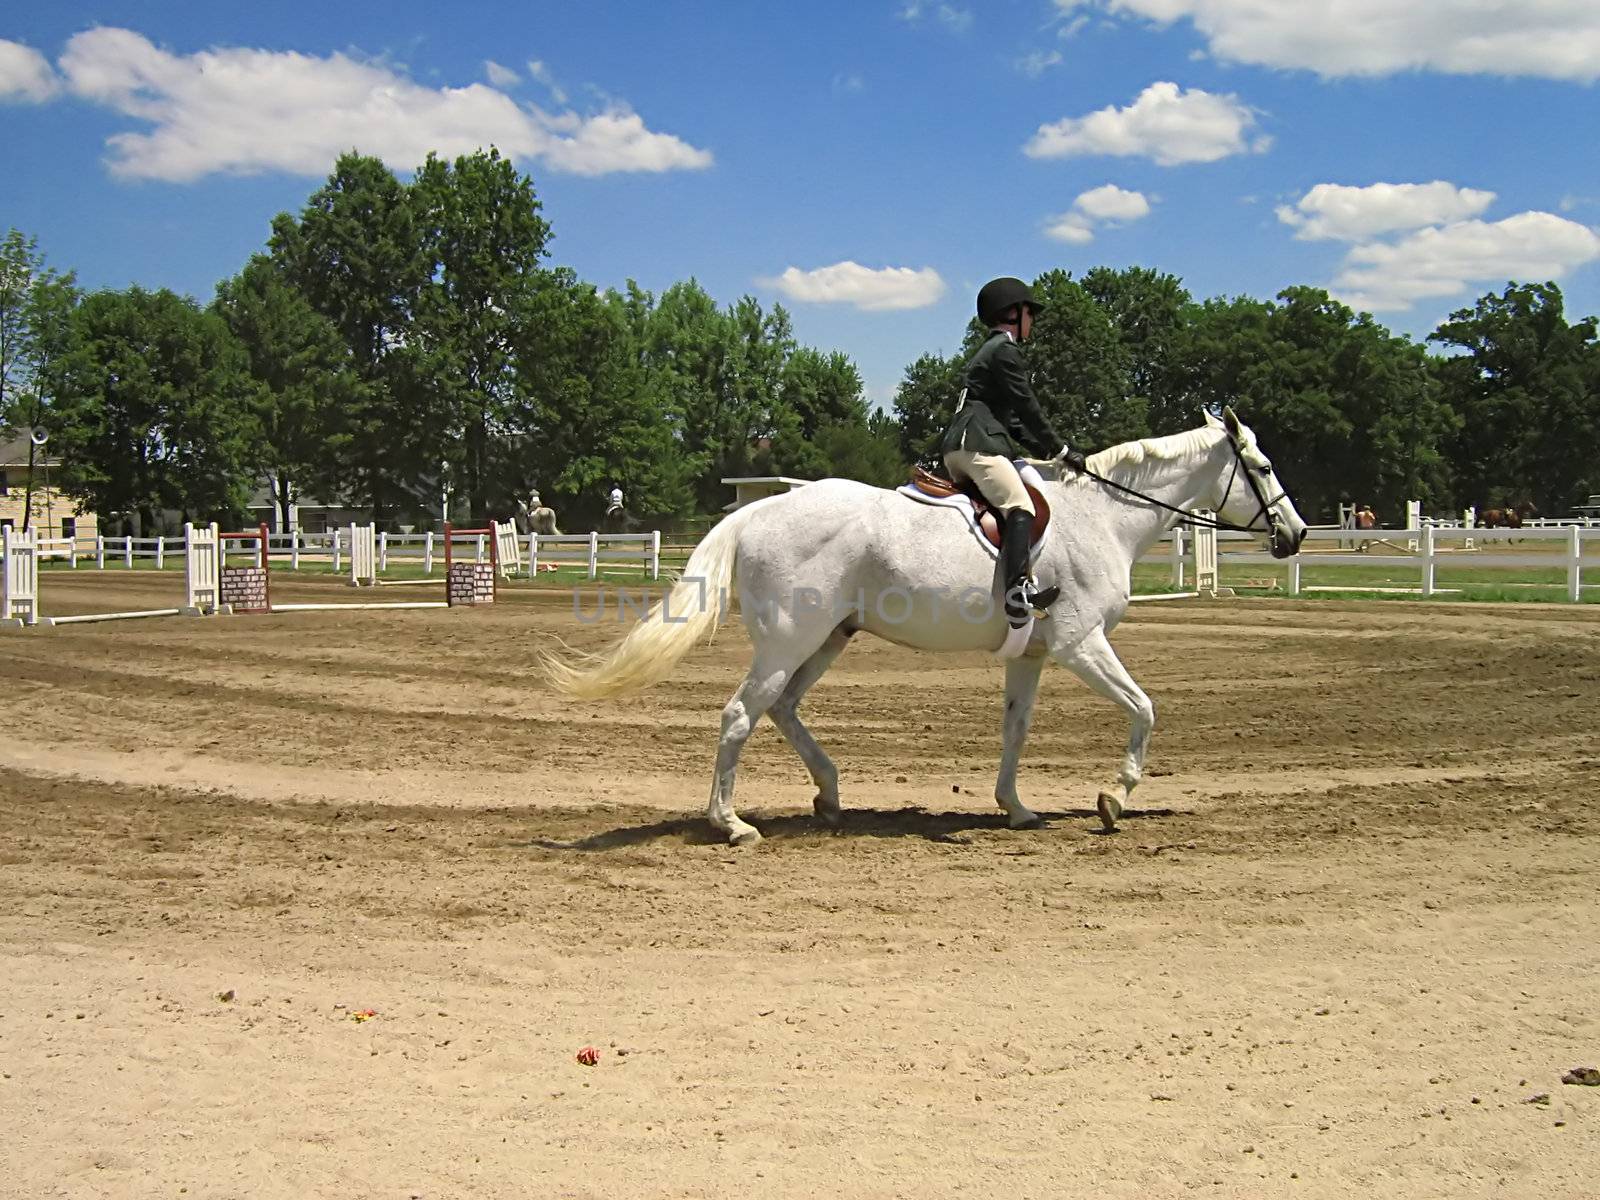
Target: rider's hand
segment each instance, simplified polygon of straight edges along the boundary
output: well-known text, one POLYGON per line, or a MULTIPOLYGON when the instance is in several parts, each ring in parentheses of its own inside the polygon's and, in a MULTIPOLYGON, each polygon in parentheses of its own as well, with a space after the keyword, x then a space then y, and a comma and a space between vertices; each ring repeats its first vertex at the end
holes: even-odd
POLYGON ((1085 457, 1082 453, 1064 445, 1055 457, 1055 461, 1070 467, 1077 472, 1084 472, 1087 468, 1085 457))

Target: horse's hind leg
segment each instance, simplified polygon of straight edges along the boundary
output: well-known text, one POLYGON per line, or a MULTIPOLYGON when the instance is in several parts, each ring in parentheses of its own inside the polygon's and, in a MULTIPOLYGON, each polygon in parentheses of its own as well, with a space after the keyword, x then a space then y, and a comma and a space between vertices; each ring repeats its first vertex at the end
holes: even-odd
POLYGON ((720 740, 707 817, 714 828, 727 834, 732 845, 753 844, 761 839, 759 831, 738 817, 732 805, 738 761, 744 745, 763 714, 776 705, 790 684, 829 636, 824 630, 812 631, 808 637, 792 629, 777 637, 769 633, 764 645, 758 644, 756 657, 745 680, 723 710, 720 740))
POLYGON ((1021 754, 1031 723, 1037 691, 1044 661, 1042 656, 1008 659, 1006 665, 1002 758, 995 791, 996 802, 1006 811, 1010 828, 1034 828, 1041 823, 1040 818, 1023 804, 1017 794, 1016 779, 1021 754))
POLYGON ((825 643, 796 670, 782 693, 769 710, 775 725, 800 756, 818 789, 814 802, 815 816, 831 825, 837 825, 840 820, 840 809, 837 768, 799 719, 797 709, 806 692, 822 676, 848 644, 851 634, 842 627, 834 630, 825 643))
POLYGON ((1103 628, 1097 628, 1080 642, 1053 655, 1096 692, 1117 703, 1130 717, 1130 736, 1119 776, 1121 797, 1102 790, 1098 798, 1098 812, 1107 831, 1113 830, 1132 791, 1140 782, 1149 739, 1154 723, 1154 708, 1148 697, 1133 680, 1107 640, 1103 628))

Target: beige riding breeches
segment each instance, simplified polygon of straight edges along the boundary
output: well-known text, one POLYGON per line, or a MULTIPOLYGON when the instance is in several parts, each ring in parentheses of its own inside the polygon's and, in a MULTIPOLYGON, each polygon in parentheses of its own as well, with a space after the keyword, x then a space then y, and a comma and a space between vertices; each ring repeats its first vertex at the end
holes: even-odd
POLYGON ((1003 512, 1015 508, 1023 509, 1031 515, 1036 515, 1033 503, 1014 464, 1006 457, 963 450, 954 450, 944 454, 944 462, 954 482, 969 480, 975 484, 989 502, 1003 512))

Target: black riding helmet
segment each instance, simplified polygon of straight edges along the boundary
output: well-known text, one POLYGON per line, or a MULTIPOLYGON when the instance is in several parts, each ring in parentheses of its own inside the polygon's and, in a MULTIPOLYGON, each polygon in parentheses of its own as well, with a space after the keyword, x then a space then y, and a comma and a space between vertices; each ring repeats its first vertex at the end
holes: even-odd
POLYGON ((987 327, 992 327, 1000 323, 1007 310, 1018 305, 1025 305, 1036 314, 1045 306, 1031 294, 1029 286, 1021 280, 1013 277, 1002 277, 990 281, 979 290, 976 305, 977 317, 987 327))

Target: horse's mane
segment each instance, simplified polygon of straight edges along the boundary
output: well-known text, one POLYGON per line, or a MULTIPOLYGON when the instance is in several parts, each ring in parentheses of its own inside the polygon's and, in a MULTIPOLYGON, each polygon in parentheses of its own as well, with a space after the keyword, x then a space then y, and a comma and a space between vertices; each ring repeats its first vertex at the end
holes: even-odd
POLYGON ((1136 467, 1147 462, 1172 461, 1208 450, 1215 444, 1222 431, 1206 426, 1166 436, 1146 438, 1114 445, 1088 457, 1087 462, 1091 470, 1103 475, 1120 466, 1136 467))

